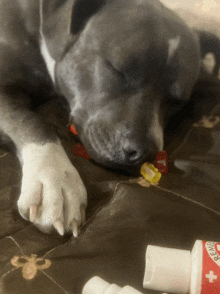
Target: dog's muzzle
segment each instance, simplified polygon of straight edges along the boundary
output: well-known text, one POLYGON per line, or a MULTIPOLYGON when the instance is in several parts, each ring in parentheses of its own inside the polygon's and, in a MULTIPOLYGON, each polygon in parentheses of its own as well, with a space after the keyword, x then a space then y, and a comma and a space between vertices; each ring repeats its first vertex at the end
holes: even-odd
POLYGON ((123 132, 120 130, 108 130, 104 127, 95 127, 95 125, 90 125, 87 129, 85 133, 83 143, 91 157, 98 163, 107 167, 116 168, 120 168, 139 165, 140 164, 147 160, 152 161, 156 154, 158 150, 156 145, 151 138, 147 138, 147 136, 140 136, 140 134, 135 134, 134 130, 127 130, 123 132))

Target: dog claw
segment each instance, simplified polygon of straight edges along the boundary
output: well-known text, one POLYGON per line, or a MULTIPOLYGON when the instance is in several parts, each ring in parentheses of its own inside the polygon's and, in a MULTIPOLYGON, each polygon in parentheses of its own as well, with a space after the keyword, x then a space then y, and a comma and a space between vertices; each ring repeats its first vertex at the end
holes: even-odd
POLYGON ((81 211, 81 220, 82 224, 85 223, 86 219, 86 210, 84 205, 81 205, 80 209, 81 211))
POLYGON ((78 224, 76 220, 74 219, 72 222, 71 226, 72 228, 73 235, 74 237, 78 237, 78 224))
POLYGON ((29 214, 29 218, 30 222, 34 222, 35 219, 37 214, 37 205, 36 204, 32 204, 30 207, 29 214))
POLYGON ((53 225, 54 227, 58 232, 62 237, 64 234, 64 227, 61 221, 60 220, 58 220, 56 221, 55 222, 53 225))

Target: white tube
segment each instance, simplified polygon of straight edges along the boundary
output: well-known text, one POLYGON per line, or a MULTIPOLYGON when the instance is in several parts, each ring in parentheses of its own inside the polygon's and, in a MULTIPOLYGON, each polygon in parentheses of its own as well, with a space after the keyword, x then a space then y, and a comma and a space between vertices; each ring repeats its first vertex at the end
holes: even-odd
POLYGON ((165 292, 187 294, 185 293, 194 294, 209 294, 220 293, 220 243, 208 241, 203 241, 197 240, 191 252, 189 251, 165 248, 156 246, 148 246, 146 253, 146 264, 143 284, 144 288, 165 292))

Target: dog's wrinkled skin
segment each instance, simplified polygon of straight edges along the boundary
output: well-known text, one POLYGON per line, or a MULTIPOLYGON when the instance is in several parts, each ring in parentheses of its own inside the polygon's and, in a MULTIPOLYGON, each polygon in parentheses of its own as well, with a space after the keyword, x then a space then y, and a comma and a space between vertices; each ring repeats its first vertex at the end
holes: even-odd
POLYGON ((76 169, 71 164, 55 134, 33 111, 32 102, 49 98, 51 86, 66 98, 70 107, 70 118, 73 122, 85 147, 93 159, 103 166, 115 168, 132 169, 144 161, 153 158, 156 152, 163 148, 163 130, 167 119, 182 107, 188 100, 193 87, 198 78, 200 67, 198 39, 195 34, 172 12, 157 1, 151 0, 39 0, 0 0, 1 21, 0 43, 0 79, 1 83, 0 102, 0 127, 15 143, 22 166, 23 175, 21 193, 18 204, 21 215, 32 222, 42 231, 48 233, 55 228, 61 235, 72 230, 77 236, 77 227, 84 221, 87 202, 85 188, 76 169))

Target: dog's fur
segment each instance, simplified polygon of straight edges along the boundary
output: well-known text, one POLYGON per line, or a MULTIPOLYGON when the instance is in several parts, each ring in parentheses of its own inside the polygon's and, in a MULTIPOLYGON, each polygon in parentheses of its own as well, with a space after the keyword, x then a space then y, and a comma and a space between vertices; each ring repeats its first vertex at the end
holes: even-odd
POLYGON ((85 188, 76 169, 71 164, 62 147, 59 140, 51 128, 43 123, 34 111, 35 106, 53 97, 55 91, 65 97, 70 107, 70 119, 74 124, 85 147, 95 161, 107 167, 126 169, 137 167, 145 160, 151 160, 158 150, 163 150, 163 130, 169 118, 176 113, 189 101, 192 90, 199 77, 200 67, 199 37, 176 15, 156 0, 38 0, 0 0, 1 22, 0 39, 0 79, 1 83, 0 104, 0 127, 15 143, 22 166, 23 175, 21 193, 18 203, 19 211, 23 217, 30 220, 44 232, 49 232, 55 227, 60 234, 74 230, 84 219, 84 211, 87 201, 85 188))

